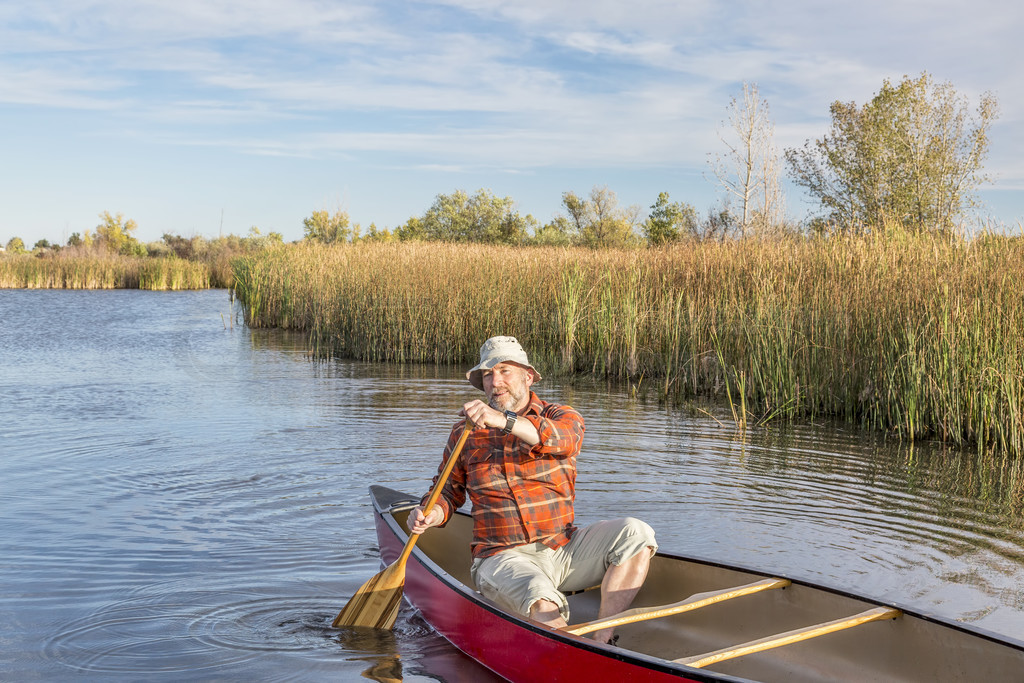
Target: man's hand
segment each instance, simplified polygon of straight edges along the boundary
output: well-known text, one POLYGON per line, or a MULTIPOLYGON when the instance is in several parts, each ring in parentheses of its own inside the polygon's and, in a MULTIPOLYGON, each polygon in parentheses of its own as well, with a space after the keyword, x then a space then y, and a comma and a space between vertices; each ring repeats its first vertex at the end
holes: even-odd
MULTIPOLYGON (((475 400, 465 403, 459 414, 464 416, 479 428, 483 427, 490 428, 504 428, 507 422, 507 418, 503 411, 498 410, 479 400, 475 400)), ((513 426, 511 434, 532 446, 540 442, 540 435, 537 429, 528 419, 518 419, 513 426)))
POLYGON ((407 520, 407 524, 411 532, 415 534, 421 534, 426 530, 431 527, 439 525, 444 519, 444 514, 443 509, 435 504, 428 514, 424 514, 423 506, 414 507, 407 520))
POLYGON ((505 426, 506 422, 506 417, 503 412, 499 411, 480 400, 474 400, 465 404, 459 414, 468 418, 472 423, 478 427, 494 427, 501 428, 505 426))

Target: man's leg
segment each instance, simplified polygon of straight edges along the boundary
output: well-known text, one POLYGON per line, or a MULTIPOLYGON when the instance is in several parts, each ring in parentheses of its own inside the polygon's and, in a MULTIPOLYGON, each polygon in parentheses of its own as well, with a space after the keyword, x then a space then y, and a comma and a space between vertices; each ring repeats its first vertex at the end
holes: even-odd
MULTIPOLYGON (((600 618, 611 616, 628 608, 646 579, 651 559, 657 548, 654 532, 649 525, 635 518, 623 518, 595 523, 578 531, 560 556, 563 560, 566 556, 570 558, 558 586, 564 592, 583 590, 600 582, 601 592, 600 618)), ((612 628, 591 633, 593 640, 607 643, 613 635, 612 628)))
MULTIPOLYGON (((637 593, 642 586, 647 575, 654 548, 647 546, 632 557, 618 565, 610 564, 601 583, 601 601, 598 618, 603 618, 617 614, 628 609, 637 593)), ((613 638, 613 628, 593 632, 591 636, 596 642, 608 642, 613 638)))
POLYGON ((564 595, 558 590, 552 578, 553 568, 550 561, 555 552, 538 543, 506 550, 482 560, 475 560, 470 572, 477 587, 484 596, 509 610, 555 628, 565 628, 568 608, 564 595))

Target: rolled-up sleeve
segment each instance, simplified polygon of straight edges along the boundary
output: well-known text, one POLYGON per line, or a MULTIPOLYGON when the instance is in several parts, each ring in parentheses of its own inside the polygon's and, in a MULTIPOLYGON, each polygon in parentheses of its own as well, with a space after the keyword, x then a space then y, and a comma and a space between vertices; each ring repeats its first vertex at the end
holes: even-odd
POLYGON ((549 404, 546 409, 539 414, 529 414, 522 416, 535 426, 540 436, 540 441, 532 446, 522 441, 520 448, 523 455, 534 457, 544 456, 562 458, 579 455, 585 428, 582 416, 569 406, 553 406, 549 404))

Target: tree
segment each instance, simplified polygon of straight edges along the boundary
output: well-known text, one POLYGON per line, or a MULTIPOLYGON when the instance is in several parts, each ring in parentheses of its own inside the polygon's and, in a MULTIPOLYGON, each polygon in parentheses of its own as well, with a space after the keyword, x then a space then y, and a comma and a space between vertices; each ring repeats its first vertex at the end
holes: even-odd
POLYGON ((410 217, 406 223, 395 228, 394 235, 400 241, 408 241, 423 240, 427 239, 422 220, 418 217, 410 217))
POLYGON ((636 241, 634 230, 640 222, 640 211, 638 207, 632 206, 624 209, 619 207, 617 197, 614 192, 605 187, 594 186, 587 200, 570 191, 563 193, 562 198, 576 239, 583 245, 593 247, 609 247, 626 246, 636 241))
POLYGON ((350 219, 348 213, 339 210, 332 216, 325 210, 313 211, 311 216, 304 219, 304 239, 329 244, 338 243, 347 241, 351 233, 350 226, 350 219))
POLYGON ((832 128, 828 135, 799 149, 788 149, 785 157, 794 181, 808 191, 827 212, 827 219, 851 231, 894 221, 917 232, 948 230, 974 203, 974 190, 989 179, 981 173, 988 146, 988 130, 997 116, 997 100, 986 92, 972 114, 968 100, 957 93, 950 83, 936 84, 927 72, 915 79, 905 76, 896 86, 886 79, 879 93, 861 108, 852 102, 831 104, 832 128))
POLYGON ((694 234, 697 230, 697 216, 696 209, 689 204, 677 202, 669 203, 669 195, 665 192, 661 192, 655 204, 651 206, 652 211, 643 227, 644 234, 650 244, 655 245, 660 245, 680 239, 683 235, 694 234))
POLYGON ((25 246, 23 240, 19 237, 11 237, 6 244, 6 251, 17 254, 18 253, 25 253, 25 246))
POLYGON ((394 240, 395 236, 391 231, 386 228, 382 229, 378 229, 375 223, 371 222, 365 234, 360 237, 360 241, 373 242, 390 242, 394 240))
POLYGON ((249 235, 241 240, 245 249, 265 249, 270 247, 283 244, 283 235, 275 231, 270 231, 264 236, 258 226, 250 226, 249 235))
POLYGON ((138 254, 140 247, 144 252, 144 247, 138 243, 132 234, 138 227, 134 220, 125 220, 123 214, 119 212, 115 215, 111 215, 107 210, 100 215, 102 222, 96 226, 96 241, 110 251, 115 253, 130 254, 138 254))
POLYGON ((203 242, 202 237, 194 236, 192 239, 169 233, 162 234, 162 240, 167 247, 172 252, 178 257, 186 260, 195 258, 198 254, 203 242))
POLYGON ((573 226, 570 220, 564 216, 555 216, 553 220, 535 231, 533 236, 530 240, 531 244, 539 246, 568 246, 572 244, 573 239, 572 234, 573 230, 573 226))
POLYGON ((710 163, 719 186, 725 190, 729 198, 737 200, 737 214, 731 217, 742 238, 752 232, 760 234, 771 232, 782 223, 782 194, 779 182, 779 153, 774 144, 774 125, 771 120, 767 100, 761 99, 756 84, 742 83, 742 102, 735 97, 730 99, 728 119, 733 135, 728 137, 719 130, 719 137, 728 150, 725 154, 711 155, 710 163))
POLYGON ((529 230, 537 222, 529 215, 523 217, 515 210, 515 202, 510 197, 498 198, 488 190, 481 189, 471 196, 461 189, 449 195, 438 194, 434 203, 422 217, 421 228, 425 239, 441 241, 489 243, 494 244, 520 244, 525 238, 529 230))

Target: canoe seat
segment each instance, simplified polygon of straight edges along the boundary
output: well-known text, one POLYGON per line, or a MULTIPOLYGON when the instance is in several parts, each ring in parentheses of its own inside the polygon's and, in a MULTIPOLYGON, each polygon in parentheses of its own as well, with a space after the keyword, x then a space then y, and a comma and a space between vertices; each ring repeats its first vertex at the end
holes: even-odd
POLYGON ((895 619, 903 615, 900 610, 889 607, 878 607, 850 617, 790 631, 739 645, 699 655, 673 660, 674 662, 697 668, 746 655, 771 649, 857 626, 868 622, 895 619))
POLYGON ((768 578, 750 584, 696 594, 676 603, 644 608, 635 608, 607 617, 577 625, 566 629, 569 634, 580 635, 607 628, 679 614, 766 590, 789 587, 791 583, 788 579, 768 578))

